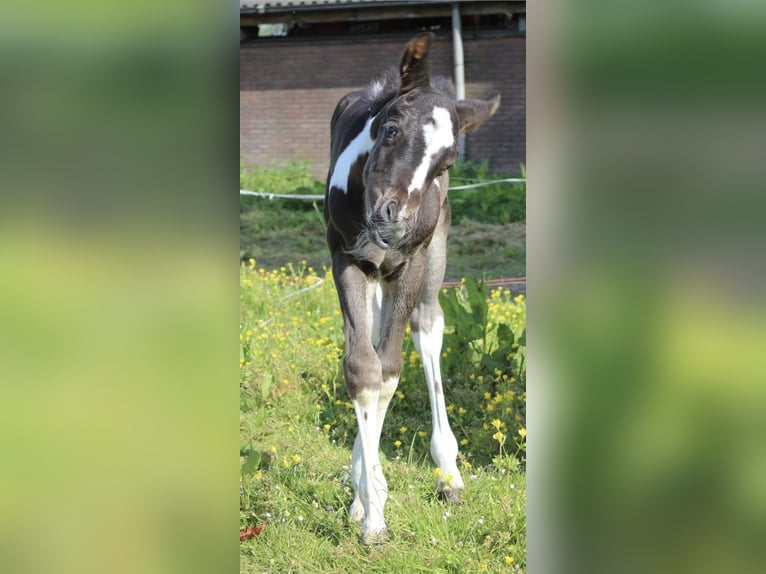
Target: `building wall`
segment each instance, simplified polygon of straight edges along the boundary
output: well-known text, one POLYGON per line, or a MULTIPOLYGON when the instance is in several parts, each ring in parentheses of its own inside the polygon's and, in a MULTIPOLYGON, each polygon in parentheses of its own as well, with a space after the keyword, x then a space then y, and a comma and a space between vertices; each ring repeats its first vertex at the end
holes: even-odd
MULTIPOLYGON (((329 152, 329 122, 336 103, 347 92, 366 85, 380 70, 399 61, 406 38, 353 43, 298 43, 282 44, 256 41, 240 48, 240 157, 245 162, 260 165, 273 163, 280 165, 293 160, 310 160, 312 174, 323 181, 326 177, 329 152)), ((502 94, 502 103, 498 113, 478 131, 466 137, 466 157, 477 162, 488 159, 492 170, 515 174, 519 172, 519 164, 525 162, 525 37, 509 37, 471 40, 464 40, 466 97, 488 99, 498 93, 502 94)), ((450 40, 437 38, 430 51, 432 74, 452 77, 452 46, 450 40)))

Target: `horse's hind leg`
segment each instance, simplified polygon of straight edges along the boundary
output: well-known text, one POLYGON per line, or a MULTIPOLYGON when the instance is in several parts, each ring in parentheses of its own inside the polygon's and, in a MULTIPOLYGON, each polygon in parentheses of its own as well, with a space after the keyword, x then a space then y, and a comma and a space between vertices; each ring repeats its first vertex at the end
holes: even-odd
POLYGON ((444 321, 438 298, 438 294, 442 284, 446 262, 446 231, 435 235, 429 248, 429 262, 423 291, 411 319, 413 341, 422 361, 428 388, 432 418, 431 454, 435 463, 442 471, 437 482, 437 491, 446 497, 452 503, 459 505, 464 484, 456 463, 458 451, 457 441, 450 427, 446 408, 440 366, 440 357, 443 339, 444 321))

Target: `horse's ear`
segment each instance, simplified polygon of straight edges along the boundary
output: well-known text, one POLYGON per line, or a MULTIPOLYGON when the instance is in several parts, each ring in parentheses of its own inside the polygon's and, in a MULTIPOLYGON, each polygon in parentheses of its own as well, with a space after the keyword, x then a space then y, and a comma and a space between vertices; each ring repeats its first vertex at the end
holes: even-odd
POLYGON ((456 107, 459 120, 459 132, 462 134, 473 131, 477 129, 496 112, 500 105, 500 96, 499 94, 489 101, 479 100, 460 100, 456 102, 456 107))
POLYGON ((423 33, 410 40, 405 49, 400 65, 401 86, 400 93, 403 94, 417 88, 428 88, 430 84, 430 66, 427 56, 429 48, 430 42, 434 36, 433 33, 423 33))

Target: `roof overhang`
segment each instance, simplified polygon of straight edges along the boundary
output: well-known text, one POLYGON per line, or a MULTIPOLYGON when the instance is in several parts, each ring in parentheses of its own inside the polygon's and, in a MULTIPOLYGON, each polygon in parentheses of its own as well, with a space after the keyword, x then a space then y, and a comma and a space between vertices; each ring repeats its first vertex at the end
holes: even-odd
MULTIPOLYGON (((269 2, 240 0, 240 24, 245 26, 252 25, 278 23, 315 23, 345 21, 366 21, 382 19, 437 17, 450 17, 454 2, 433 1, 417 2, 359 0, 355 1, 310 0, 286 2, 269 2)), ((509 15, 526 12, 526 1, 476 1, 459 3, 461 14, 468 16, 475 15, 507 13, 509 15)))

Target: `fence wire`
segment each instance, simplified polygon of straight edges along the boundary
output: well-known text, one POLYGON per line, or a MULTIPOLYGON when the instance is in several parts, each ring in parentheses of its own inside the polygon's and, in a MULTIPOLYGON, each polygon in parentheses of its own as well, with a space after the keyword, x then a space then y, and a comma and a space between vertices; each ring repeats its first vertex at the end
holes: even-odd
MULTIPOLYGON (((324 200, 324 195, 279 194, 266 192, 260 192, 240 189, 240 195, 265 198, 270 200, 277 199, 288 199, 314 201, 319 201, 324 200)), ((525 183, 527 178, 506 178, 495 180, 489 180, 472 184, 462 185, 448 188, 451 191, 471 189, 499 183, 525 183)))

